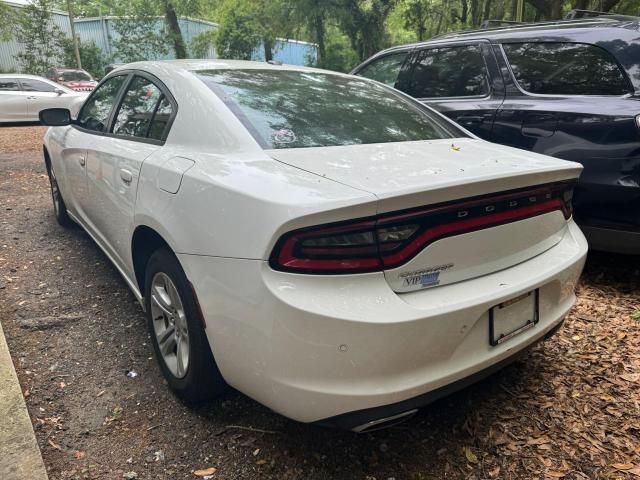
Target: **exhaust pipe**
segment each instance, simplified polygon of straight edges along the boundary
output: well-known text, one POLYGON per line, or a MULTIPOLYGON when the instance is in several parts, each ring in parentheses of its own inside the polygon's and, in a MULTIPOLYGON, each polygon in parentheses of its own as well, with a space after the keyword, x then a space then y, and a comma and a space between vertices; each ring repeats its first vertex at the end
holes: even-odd
POLYGON ((408 411, 400 413, 396 415, 373 420, 352 428, 352 431, 356 433, 364 433, 384 429, 399 424, 412 417, 419 409, 413 409, 408 411))

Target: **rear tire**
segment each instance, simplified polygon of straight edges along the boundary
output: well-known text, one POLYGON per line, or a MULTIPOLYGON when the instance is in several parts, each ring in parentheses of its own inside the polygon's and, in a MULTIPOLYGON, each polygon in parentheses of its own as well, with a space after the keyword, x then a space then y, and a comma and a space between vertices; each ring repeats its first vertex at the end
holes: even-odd
POLYGON ((174 254, 168 248, 160 248, 153 253, 147 264, 145 276, 145 301, 148 325, 155 353, 162 372, 170 387, 179 398, 187 403, 196 403, 214 398, 224 392, 226 385, 216 364, 201 321, 199 311, 192 288, 183 270, 174 254))
POLYGON ((63 199, 52 166, 47 162, 47 171, 49 179, 54 210, 54 214, 57 221, 60 225, 66 228, 74 227, 74 223, 69 216, 63 199))

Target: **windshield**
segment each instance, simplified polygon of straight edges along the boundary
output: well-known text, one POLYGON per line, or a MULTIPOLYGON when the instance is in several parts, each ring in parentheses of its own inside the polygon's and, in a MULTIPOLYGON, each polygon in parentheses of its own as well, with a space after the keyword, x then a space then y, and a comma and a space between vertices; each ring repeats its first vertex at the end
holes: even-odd
POLYGON ((245 126, 263 148, 270 149, 312 147, 426 140, 467 136, 460 130, 439 118, 426 108, 377 83, 359 78, 313 72, 279 70, 233 70, 195 71, 200 79, 220 97, 245 126))
POLYGON ((89 74, 83 71, 65 71, 63 72, 59 72, 59 81, 69 82, 70 81, 91 81, 93 80, 89 74))

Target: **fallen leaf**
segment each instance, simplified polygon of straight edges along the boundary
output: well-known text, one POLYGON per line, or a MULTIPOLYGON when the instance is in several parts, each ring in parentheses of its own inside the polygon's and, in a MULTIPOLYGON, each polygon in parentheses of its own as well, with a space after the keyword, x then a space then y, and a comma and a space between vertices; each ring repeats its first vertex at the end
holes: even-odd
POLYGON ((612 464, 611 467, 613 467, 615 469, 624 471, 633 469, 635 466, 634 464, 630 463, 615 463, 617 464, 612 464))
POLYGON ((500 466, 497 466, 493 469, 489 470, 488 474, 490 478, 495 478, 499 475, 500 471, 500 466))
POLYGON ((258 465, 263 465, 267 463, 267 460, 261 459, 259 460, 257 460, 256 463, 258 465))
POLYGON ((463 447, 463 452, 468 462, 473 464, 477 464, 478 460, 477 456, 473 453, 469 447, 463 447))
POLYGON ((562 472, 554 471, 548 471, 544 474, 547 476, 554 478, 562 478, 566 476, 567 474, 562 472))
POLYGON ((52 447, 60 451, 62 451, 62 449, 60 445, 56 444, 53 440, 49 439, 48 442, 52 447))
POLYGON ((545 436, 540 436, 542 437, 535 438, 531 438, 527 441, 527 445, 541 445, 551 443, 551 441, 549 437, 545 436))
POLYGON ((196 470, 192 473, 196 476, 201 477, 205 477, 211 475, 212 475, 218 470, 214 467, 209 467, 209 468, 198 470, 196 470))

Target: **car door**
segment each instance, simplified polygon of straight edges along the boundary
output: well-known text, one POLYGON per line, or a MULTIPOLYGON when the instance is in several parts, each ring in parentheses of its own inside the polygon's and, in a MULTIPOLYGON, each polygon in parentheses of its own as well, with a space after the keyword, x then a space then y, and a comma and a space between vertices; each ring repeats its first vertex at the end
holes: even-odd
POLYGON ((69 107, 72 99, 70 97, 77 96, 64 90, 58 85, 52 82, 30 78, 20 78, 19 80, 23 91, 26 92, 27 104, 29 116, 36 122, 40 111, 47 108, 65 108, 69 107))
POLYGON ((160 148, 166 138, 169 121, 176 109, 175 102, 165 87, 156 79, 144 73, 137 72, 131 74, 109 123, 105 134, 97 137, 88 148, 86 165, 89 194, 87 209, 87 217, 100 241, 117 264, 128 274, 133 274, 130 255, 134 211, 139 175, 143 161, 160 148))
POLYGON ((595 151, 602 150, 601 156, 611 156, 614 142, 612 137, 604 145, 602 141, 627 112, 630 102, 623 98, 633 91, 631 86, 614 58, 605 50, 595 45, 558 41, 527 41, 493 46, 501 64, 506 83, 506 97, 496 117, 493 138, 495 142, 562 158, 582 162, 586 158, 593 156, 595 151))
POLYGON ((30 121, 27 104, 27 94, 21 90, 20 84, 17 78, 4 77, 0 77, 0 122, 15 122, 30 121))
POLYGON ((492 49, 487 41, 470 41, 464 42, 431 45, 412 52, 408 67, 404 67, 396 87, 439 111, 480 137, 491 140, 492 129, 495 116, 504 99, 504 85, 492 49))
POLYGON ((92 233, 96 228, 90 223, 87 213, 89 198, 86 170, 88 150, 105 131, 117 100, 127 79, 127 75, 119 75, 110 78, 103 82, 92 94, 83 105, 74 124, 68 128, 61 143, 65 145, 60 154, 62 161, 63 175, 58 175, 64 183, 62 187, 65 201, 72 214, 92 233))

